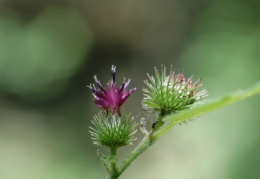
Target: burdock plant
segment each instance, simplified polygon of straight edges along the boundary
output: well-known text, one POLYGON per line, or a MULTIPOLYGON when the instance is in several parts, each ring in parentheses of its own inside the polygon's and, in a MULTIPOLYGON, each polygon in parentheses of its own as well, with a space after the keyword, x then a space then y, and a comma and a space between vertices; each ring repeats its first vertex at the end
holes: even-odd
POLYGON ((181 73, 177 73, 171 69, 168 75, 166 71, 166 67, 162 66, 160 72, 156 67, 154 76, 148 74, 148 80, 145 80, 144 97, 142 101, 142 106, 144 110, 144 116, 140 121, 140 130, 144 135, 143 139, 126 159, 119 165, 117 165, 117 152, 118 148, 132 144, 136 138, 135 136, 137 124, 136 120, 131 115, 120 108, 128 98, 137 88, 127 90, 131 80, 126 81, 125 78, 121 86, 116 87, 115 77, 116 73, 116 67, 112 65, 111 72, 111 81, 107 83, 107 88, 102 85, 95 75, 94 77, 97 87, 91 83, 89 87, 92 90, 94 98, 94 103, 102 110, 92 119, 93 126, 89 129, 95 145, 106 147, 110 148, 110 153, 107 157, 99 149, 97 153, 109 174, 108 179, 116 179, 132 164, 134 160, 153 144, 166 132, 172 127, 176 125, 225 106, 254 95, 260 92, 260 82, 250 88, 229 94, 223 96, 213 100, 204 100, 208 94, 205 89, 200 89, 202 79, 193 80, 193 76, 187 78, 181 73), (152 114, 158 118, 153 124, 149 132, 146 128, 146 122, 152 114))

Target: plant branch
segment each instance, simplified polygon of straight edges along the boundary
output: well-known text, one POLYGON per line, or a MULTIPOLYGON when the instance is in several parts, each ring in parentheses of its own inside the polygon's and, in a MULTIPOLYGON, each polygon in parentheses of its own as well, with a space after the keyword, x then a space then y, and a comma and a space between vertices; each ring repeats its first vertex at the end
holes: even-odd
POLYGON ((166 132, 172 127, 175 125, 185 121, 192 118, 205 114, 223 107, 233 103, 244 99, 257 94, 258 93, 260 93, 260 82, 258 82, 258 83, 249 88, 245 90, 241 90, 221 97, 191 109, 185 110, 181 112, 169 115, 163 118, 162 121, 165 121, 165 123, 162 127, 157 130, 153 132, 148 136, 145 136, 142 142, 137 146, 129 157, 124 161, 122 163, 119 167, 116 174, 116 178, 118 178, 130 165, 133 161, 137 158, 146 150, 157 140, 166 132))
POLYGON ((226 106, 236 102, 260 93, 260 82, 257 83, 251 87, 245 90, 240 90, 236 92, 229 94, 223 96, 214 100, 204 103, 201 105, 191 109, 185 110, 181 112, 166 116, 163 120, 163 121, 168 122, 166 121, 171 122, 163 126, 155 132, 154 132, 152 137, 157 138, 163 134, 175 125, 185 121, 192 118, 205 114, 218 109, 226 106))

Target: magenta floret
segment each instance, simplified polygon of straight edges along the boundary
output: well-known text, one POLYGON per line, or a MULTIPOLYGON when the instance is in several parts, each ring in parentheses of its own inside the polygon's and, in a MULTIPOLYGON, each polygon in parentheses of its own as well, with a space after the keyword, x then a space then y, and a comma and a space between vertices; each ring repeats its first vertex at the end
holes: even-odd
POLYGON ((98 107, 106 111, 107 115, 110 111, 114 115, 117 111, 120 115, 120 108, 126 100, 130 95, 130 94, 136 90, 136 88, 130 89, 129 91, 126 89, 130 83, 130 79, 126 82, 125 83, 125 78, 122 85, 116 88, 115 77, 116 71, 116 67, 112 65, 111 72, 111 81, 107 83, 108 88, 107 89, 102 86, 100 82, 97 78, 98 77, 94 76, 95 82, 97 84, 98 88, 98 90, 93 83, 88 87, 93 91, 94 101, 98 107))

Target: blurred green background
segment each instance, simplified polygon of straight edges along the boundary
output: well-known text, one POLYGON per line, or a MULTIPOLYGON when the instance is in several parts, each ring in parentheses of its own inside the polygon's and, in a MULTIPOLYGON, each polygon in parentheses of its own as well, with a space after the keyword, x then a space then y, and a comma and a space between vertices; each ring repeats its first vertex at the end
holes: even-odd
MULTIPOLYGON (((245 88, 260 79, 260 48, 260 5, 258 0, 207 0, 187 1, 175 0, 153 1, 138 0, 127 1, 111 0, 90 1, 56 0, 1 0, 0 6, 0 179, 105 179, 106 173, 96 154, 97 147, 93 145, 88 132, 92 117, 100 110, 92 103, 91 91, 85 86, 94 82, 93 77, 96 73, 104 85, 110 78, 110 69, 112 64, 117 66, 117 83, 121 83, 124 77, 133 79, 129 88, 137 87, 137 91, 132 94, 124 106, 128 111, 132 111, 137 120, 140 119, 143 82, 148 72, 153 74, 153 67, 163 64, 167 66, 173 65, 176 70, 183 70, 186 76, 195 75, 195 79, 203 78, 203 88, 208 89, 211 98, 239 89, 245 88)), ((214 179, 258 179, 260 175, 260 134, 259 105, 260 95, 203 116, 190 123, 174 127, 151 148, 136 161, 121 177, 125 179, 139 178, 214 179)), ((126 157, 135 146, 119 149, 120 162, 126 157)), ((139 140, 143 136, 138 132, 139 140)))

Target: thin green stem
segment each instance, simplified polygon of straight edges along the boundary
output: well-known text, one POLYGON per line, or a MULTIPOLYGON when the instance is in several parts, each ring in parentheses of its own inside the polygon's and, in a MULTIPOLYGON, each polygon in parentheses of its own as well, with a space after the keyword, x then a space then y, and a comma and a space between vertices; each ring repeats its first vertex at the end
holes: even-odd
MULTIPOLYGON (((110 156, 116 157, 117 155, 117 149, 116 148, 112 148, 111 146, 110 151, 110 156)), ((111 162, 112 170, 115 170, 116 168, 116 161, 118 160, 114 160, 112 161, 111 162)))
MULTIPOLYGON (((152 145, 155 141, 153 137, 151 137, 151 133, 148 137, 148 135, 144 137, 141 143, 137 146, 129 157, 120 165, 118 169, 117 176, 118 177, 123 173, 134 160, 146 150, 152 145)), ((152 132, 152 133, 162 126, 163 125, 162 116, 163 115, 162 113, 158 116, 157 123, 156 123, 154 128, 152 132)))
POLYGON ((117 164, 117 148, 113 147, 111 147, 110 150, 110 156, 114 158, 115 159, 111 160, 111 166, 112 168, 109 179, 116 179, 119 177, 116 177, 117 173, 116 162, 117 164))
POLYGON ((104 160, 105 157, 103 153, 98 149, 97 151, 97 155, 101 160, 101 161, 108 172, 109 173, 110 173, 112 169, 110 163, 106 160, 104 160))
POLYGON ((123 161, 121 165, 119 166, 117 175, 118 177, 128 168, 131 163, 147 149, 155 142, 153 138, 149 136, 145 136, 141 143, 137 146, 129 157, 124 161, 123 161))
POLYGON ((162 119, 165 115, 166 114, 162 111, 161 111, 156 122, 153 127, 152 134, 155 130, 156 131, 163 126, 164 122, 162 119))

